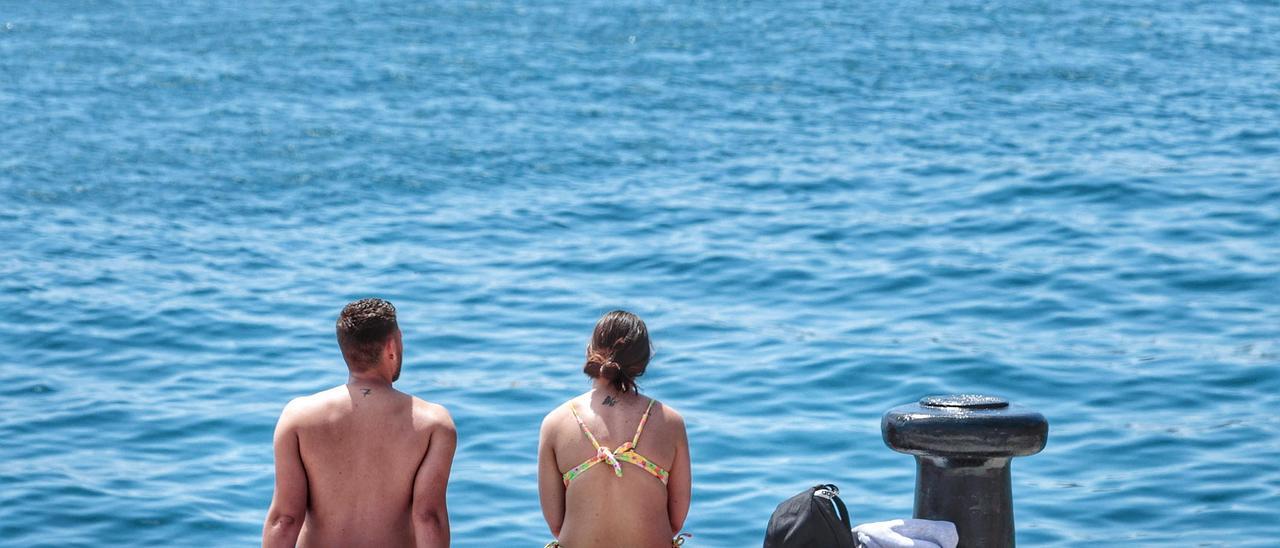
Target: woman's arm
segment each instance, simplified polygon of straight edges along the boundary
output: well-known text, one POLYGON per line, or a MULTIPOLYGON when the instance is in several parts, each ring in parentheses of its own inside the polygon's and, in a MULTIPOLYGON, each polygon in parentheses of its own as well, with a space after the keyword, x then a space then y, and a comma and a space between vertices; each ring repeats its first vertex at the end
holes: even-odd
POLYGON ((664 413, 668 414, 672 425, 676 430, 676 448, 674 460, 669 472, 668 485, 668 513, 671 521, 672 535, 678 534, 683 527, 688 514, 691 497, 691 462, 687 435, 684 420, 677 412, 669 408, 664 408, 664 413))
POLYGON ((538 481, 539 493, 542 511, 553 537, 559 537, 565 514, 565 490, 562 477, 558 465, 554 449, 555 410, 545 418, 541 425, 538 456, 538 481))

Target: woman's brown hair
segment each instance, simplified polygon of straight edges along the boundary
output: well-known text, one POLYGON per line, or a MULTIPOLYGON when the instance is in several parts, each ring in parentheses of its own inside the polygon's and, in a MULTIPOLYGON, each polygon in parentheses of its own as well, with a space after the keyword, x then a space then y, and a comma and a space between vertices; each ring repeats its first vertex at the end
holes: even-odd
POLYGON ((636 378, 643 375, 652 355, 652 351, 646 325, 640 318, 629 312, 621 310, 615 310, 604 315, 597 323, 586 351, 586 363, 582 371, 592 378, 605 378, 619 392, 637 392, 636 378))

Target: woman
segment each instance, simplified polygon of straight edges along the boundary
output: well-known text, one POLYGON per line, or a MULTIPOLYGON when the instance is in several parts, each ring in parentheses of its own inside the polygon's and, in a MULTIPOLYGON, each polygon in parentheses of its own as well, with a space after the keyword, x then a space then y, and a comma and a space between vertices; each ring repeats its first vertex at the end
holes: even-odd
POLYGON ((539 491, 544 517, 557 540, 547 545, 571 548, 666 548, 683 543, 683 535, 677 536, 687 516, 691 491, 690 461, 683 417, 672 408, 639 394, 635 379, 644 374, 652 353, 646 326, 642 320, 629 312, 618 310, 608 313, 597 322, 587 349, 584 373, 592 379, 592 388, 550 412, 541 425, 539 453, 539 491))

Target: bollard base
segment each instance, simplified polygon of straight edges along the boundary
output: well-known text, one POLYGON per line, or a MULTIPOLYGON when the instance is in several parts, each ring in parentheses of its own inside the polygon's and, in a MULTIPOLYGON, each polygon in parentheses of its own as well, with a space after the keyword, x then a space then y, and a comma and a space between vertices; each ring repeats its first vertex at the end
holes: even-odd
POLYGON ((1010 471, 1010 458, 954 458, 917 456, 917 471, 914 512, 914 518, 950 521, 955 524, 961 540, 957 548, 980 548, 1013 547, 1015 543, 1010 471))

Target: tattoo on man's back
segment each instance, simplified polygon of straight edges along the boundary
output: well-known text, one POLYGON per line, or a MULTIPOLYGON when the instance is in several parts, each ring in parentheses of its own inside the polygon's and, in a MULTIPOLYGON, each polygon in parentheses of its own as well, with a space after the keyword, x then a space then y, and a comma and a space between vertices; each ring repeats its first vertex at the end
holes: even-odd
POLYGON ((371 392, 371 389, 365 388, 366 389, 362 389, 363 396, 367 397, 371 392))
POLYGON ((607 395, 605 399, 603 400, 603 404, 611 407, 615 406, 619 401, 610 395, 607 395))

